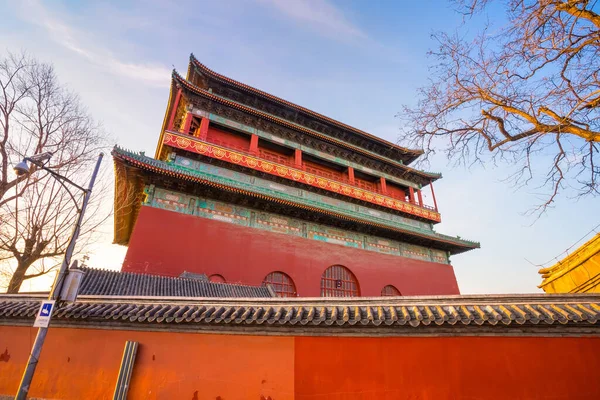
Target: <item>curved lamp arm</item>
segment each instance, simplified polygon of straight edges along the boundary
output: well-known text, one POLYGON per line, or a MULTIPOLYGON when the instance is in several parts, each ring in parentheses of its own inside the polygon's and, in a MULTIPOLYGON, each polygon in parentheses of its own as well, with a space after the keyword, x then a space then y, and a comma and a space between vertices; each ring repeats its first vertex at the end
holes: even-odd
POLYGON ((89 190, 80 186, 64 176, 63 176, 48 168, 42 163, 40 161, 27 157, 22 161, 26 162, 28 161, 37 166, 37 167, 46 171, 54 177, 65 189, 77 207, 77 211, 81 211, 79 205, 73 194, 65 184, 65 181, 85 193, 89 190))

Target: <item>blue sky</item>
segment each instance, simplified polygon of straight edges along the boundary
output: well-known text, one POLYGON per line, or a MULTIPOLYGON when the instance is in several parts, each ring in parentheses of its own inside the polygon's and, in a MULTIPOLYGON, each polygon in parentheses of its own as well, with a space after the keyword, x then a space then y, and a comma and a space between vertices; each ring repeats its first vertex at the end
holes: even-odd
MULTIPOLYGON (((78 93, 91 112, 121 146, 153 154, 167 103, 171 68, 185 72, 190 52, 213 70, 394 142, 402 122, 396 116, 404 104, 415 104, 416 88, 427 83, 429 60, 425 53, 436 44, 429 38, 434 31, 455 29, 461 22, 461 17, 453 12, 446 1, 319 1, 315 0, 141 1, 7 1, 0 1, 0 49, 16 52, 24 50, 41 60, 53 63, 61 80, 78 93)), ((502 180, 511 171, 505 166, 464 168, 451 166, 442 156, 433 160, 430 170, 443 172, 444 178, 434 185, 443 220, 436 231, 481 241, 482 249, 452 258, 461 292, 469 293, 535 292, 540 281, 537 264, 545 263, 562 254, 600 222, 595 199, 576 200, 564 194, 547 214, 538 219, 523 214, 540 201, 534 188, 516 190, 502 180)), ((92 265, 118 268, 125 250, 111 245, 112 223, 104 228, 90 261, 92 265)), ((501 23, 501 14, 492 13, 492 22, 501 23)), ((109 159, 104 168, 113 169, 109 159)))

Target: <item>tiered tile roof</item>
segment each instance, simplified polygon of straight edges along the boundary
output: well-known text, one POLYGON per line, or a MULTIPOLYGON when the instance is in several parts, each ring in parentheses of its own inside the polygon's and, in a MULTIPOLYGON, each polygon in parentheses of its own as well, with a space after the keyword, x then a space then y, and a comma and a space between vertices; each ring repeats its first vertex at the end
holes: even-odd
POLYGON ((191 53, 187 74, 187 79, 191 79, 195 68, 213 79, 222 82, 259 97, 273 101, 273 102, 290 108, 306 114, 316 119, 349 131, 395 150, 405 158, 407 159, 407 164, 413 161, 423 154, 423 150, 413 149, 409 149, 390 142, 361 130, 338 121, 268 93, 243 83, 227 77, 210 69, 203 64, 191 53))
MULTIPOLYGON (((407 166, 411 162, 404 163, 399 160, 394 160, 380 155, 366 149, 332 137, 325 135, 306 127, 278 117, 256 109, 247 105, 236 102, 199 87, 186 79, 174 70, 172 73, 172 87, 181 86, 197 95, 252 115, 258 116, 266 120, 285 127, 320 139, 348 149, 352 151, 393 165, 403 170, 417 182, 421 181, 424 186, 442 177, 441 173, 428 172, 407 166)), ((417 150, 415 154, 415 160, 422 152, 417 150)))

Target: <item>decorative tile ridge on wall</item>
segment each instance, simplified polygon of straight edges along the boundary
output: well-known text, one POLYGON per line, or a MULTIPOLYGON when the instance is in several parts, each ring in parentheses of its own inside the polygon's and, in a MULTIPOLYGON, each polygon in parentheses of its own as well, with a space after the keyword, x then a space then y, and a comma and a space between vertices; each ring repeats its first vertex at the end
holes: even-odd
POLYGON ((291 167, 277 164, 260 159, 191 137, 174 134, 166 131, 164 138, 164 144, 179 149, 226 161, 239 165, 296 181, 346 196, 368 202, 391 209, 431 220, 437 222, 441 222, 441 217, 438 212, 383 195, 361 189, 351 185, 338 182, 302 171, 291 167))
MULTIPOLYGON (((112 153, 114 157, 119 158, 127 162, 131 161, 174 174, 180 174, 194 179, 198 179, 246 191, 251 193, 262 194, 281 200, 336 213, 354 219, 358 217, 380 225, 385 225, 391 228, 403 230, 407 233, 413 232, 421 236, 425 236, 435 240, 440 238, 444 241, 472 248, 479 248, 479 243, 439 234, 433 231, 430 225, 425 223, 427 229, 421 228, 400 223, 390 224, 396 218, 404 218, 397 215, 390 214, 380 211, 309 192, 310 198, 304 198, 297 193, 286 193, 287 189, 301 193, 302 190, 278 184, 265 180, 271 187, 268 189, 264 189, 252 183, 262 179, 257 178, 230 170, 187 159, 189 166, 176 165, 172 160, 168 162, 159 160, 137 153, 129 152, 115 146, 112 153), (338 207, 332 207, 329 203, 344 204, 350 207, 348 211, 343 211, 338 207), (200 166, 212 170, 209 173, 199 170, 200 166), (226 176, 234 176, 238 174, 238 179, 232 179, 226 176), (324 198, 324 202, 318 202, 315 198, 324 198), (241 181, 239 177, 243 177, 247 181, 241 181), (369 215, 362 210, 368 210, 369 215)), ((420 223, 424 222, 409 219, 405 220, 420 223)), ((180 161, 186 159, 182 157, 180 161)))
POLYGON ((325 225, 313 223, 290 217, 266 212, 259 210, 231 204, 156 187, 152 185, 145 187, 146 198, 144 204, 149 206, 195 216, 262 230, 305 238, 338 245, 421 260, 447 264, 448 257, 445 251, 401 242, 384 238, 356 233, 325 225))
MULTIPOLYGON (((297 326, 297 335, 316 328, 321 334, 326 327, 352 327, 368 330, 372 335, 373 329, 397 328, 418 329, 417 336, 428 326, 438 333, 453 336, 463 328, 470 326, 480 332, 469 330, 469 335, 477 334, 483 336, 492 334, 494 329, 502 330, 514 325, 511 335, 532 337, 527 331, 539 326, 535 331, 537 335, 575 336, 592 335, 597 337, 600 326, 600 299, 596 296, 584 296, 571 300, 563 295, 542 297, 517 295, 490 295, 485 298, 477 296, 452 296, 320 298, 215 299, 165 298, 108 298, 104 296, 83 296, 76 302, 66 304, 55 312, 56 321, 64 322, 70 320, 74 323, 123 324, 144 324, 143 329, 148 329, 153 324, 174 324, 188 326, 198 332, 197 324, 224 325, 236 325, 242 327, 259 326, 265 329, 297 326), (568 331, 567 328, 578 326, 587 330, 568 331), (452 328, 452 332, 443 331, 444 326, 452 328)), ((38 313, 43 296, 26 294, 12 295, 0 294, 0 318, 5 324, 18 320, 27 320, 29 325, 38 313)), ((348 331, 347 336, 355 336, 356 332, 348 331)), ((345 331, 336 331, 337 336, 343 335, 345 331)), ((481 351, 480 347, 473 346, 475 351, 481 351)))

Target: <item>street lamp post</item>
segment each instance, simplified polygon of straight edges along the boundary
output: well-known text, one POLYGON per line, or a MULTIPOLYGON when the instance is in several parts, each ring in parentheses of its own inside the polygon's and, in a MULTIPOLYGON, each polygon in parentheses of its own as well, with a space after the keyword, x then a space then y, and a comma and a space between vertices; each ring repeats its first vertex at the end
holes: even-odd
MULTIPOLYGON (((89 201, 94 183, 96 179, 103 156, 100 152, 87 190, 76 184, 67 178, 45 167, 42 161, 49 158, 51 154, 45 153, 40 155, 26 158, 14 167, 16 174, 20 176, 30 173, 28 162, 50 173, 67 191, 77 206, 78 214, 77 220, 68 244, 61 267, 52 287, 48 299, 58 301, 60 297, 61 288, 68 270, 76 242, 79 235, 85 211, 89 201), (66 182, 84 192, 84 199, 81 207, 79 207, 74 197, 65 184, 66 182)), ((15 400, 25 400, 27 396, 46 336, 48 328, 40 327, 39 329, 29 357, 27 365, 23 374, 15 400)), ((52 312, 48 318, 52 319, 52 312)))

